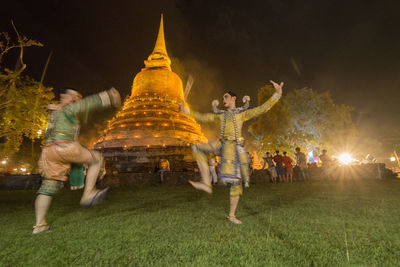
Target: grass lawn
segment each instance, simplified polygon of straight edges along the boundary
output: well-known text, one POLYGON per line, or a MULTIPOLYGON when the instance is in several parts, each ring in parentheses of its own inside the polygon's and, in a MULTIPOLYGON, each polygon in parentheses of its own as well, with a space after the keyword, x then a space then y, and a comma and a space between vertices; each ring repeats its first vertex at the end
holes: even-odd
POLYGON ((176 186, 112 189, 104 204, 86 210, 79 206, 81 191, 64 191, 54 201, 49 213, 48 220, 54 228, 51 232, 31 236, 31 227, 34 222, 34 191, 0 191, 0 266, 162 266, 175 265, 214 266, 218 265, 233 266, 343 266, 347 265, 362 266, 400 266, 400 180, 378 181, 361 181, 353 180, 344 182, 321 182, 286 184, 257 184, 246 190, 238 208, 237 217, 243 221, 244 225, 234 225, 225 219, 228 207, 228 188, 216 187, 213 195, 209 196, 186 186, 176 186))

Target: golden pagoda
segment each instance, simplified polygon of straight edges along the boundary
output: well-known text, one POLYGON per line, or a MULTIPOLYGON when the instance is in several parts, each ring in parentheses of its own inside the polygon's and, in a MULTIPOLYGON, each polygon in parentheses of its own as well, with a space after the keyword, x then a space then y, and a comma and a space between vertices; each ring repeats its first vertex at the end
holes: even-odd
POLYGON ((174 162, 183 161, 193 161, 190 149, 190 144, 207 141, 200 127, 191 116, 187 116, 179 110, 179 105, 184 99, 182 82, 179 76, 171 70, 171 61, 167 53, 164 36, 163 17, 161 16, 160 26, 154 50, 144 62, 145 66, 136 76, 133 81, 131 94, 125 101, 122 108, 113 119, 109 121, 108 126, 103 135, 98 141, 94 148, 102 150, 107 160, 112 161, 126 171, 133 171, 135 165, 148 163, 150 167, 157 163, 161 158, 167 158, 174 167, 174 162))

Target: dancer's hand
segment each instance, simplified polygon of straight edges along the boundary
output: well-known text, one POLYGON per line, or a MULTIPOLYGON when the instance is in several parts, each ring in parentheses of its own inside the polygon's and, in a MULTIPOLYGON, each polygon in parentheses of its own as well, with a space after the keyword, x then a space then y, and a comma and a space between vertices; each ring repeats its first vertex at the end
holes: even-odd
POLYGON ((250 97, 247 95, 245 95, 242 100, 244 104, 245 103, 247 102, 250 101, 250 97))
POLYGON ((275 83, 274 81, 270 80, 270 81, 275 89, 277 94, 281 95, 282 94, 282 90, 284 83, 285 82, 281 82, 280 84, 275 83))
POLYGON ((182 112, 187 115, 190 115, 190 111, 185 105, 184 101, 183 100, 179 107, 182 112))
POLYGON ((213 100, 212 102, 212 106, 218 106, 219 105, 219 101, 217 100, 213 100))
POLYGON ((248 181, 246 181, 245 184, 245 188, 249 188, 250 186, 248 181))
POLYGON ((108 95, 109 95, 112 106, 117 107, 121 106, 121 98, 119 92, 113 87, 107 91, 108 95))

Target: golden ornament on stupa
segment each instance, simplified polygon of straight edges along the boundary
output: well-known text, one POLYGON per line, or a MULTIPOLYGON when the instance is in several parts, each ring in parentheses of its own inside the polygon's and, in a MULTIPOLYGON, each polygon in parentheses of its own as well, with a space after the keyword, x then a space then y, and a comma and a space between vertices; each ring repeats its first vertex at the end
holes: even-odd
POLYGON ((125 151, 141 151, 141 159, 161 156, 171 154, 177 155, 181 154, 187 156, 190 152, 190 144, 207 141, 205 137, 201 131, 201 127, 192 117, 180 112, 179 107, 184 98, 182 81, 178 75, 171 70, 171 61, 168 56, 165 44, 163 22, 163 18, 161 15, 161 21, 155 46, 153 51, 148 58, 144 62, 145 66, 136 76, 133 81, 131 94, 125 101, 122 108, 113 119, 109 121, 108 126, 103 135, 98 141, 94 148, 103 150, 107 157, 107 151, 110 157, 117 154, 118 148, 122 148, 125 151), (140 149, 138 148, 146 148, 146 150, 140 149))

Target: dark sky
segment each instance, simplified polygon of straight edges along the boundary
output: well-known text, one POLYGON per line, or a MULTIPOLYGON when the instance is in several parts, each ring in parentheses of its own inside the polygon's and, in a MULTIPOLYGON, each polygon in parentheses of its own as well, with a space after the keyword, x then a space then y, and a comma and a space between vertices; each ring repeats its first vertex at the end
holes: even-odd
MULTIPOLYGON (((38 80, 50 50, 54 53, 44 82, 58 89, 64 87, 75 87, 87 95, 114 86, 125 96, 129 94, 132 80, 143 66, 143 61, 153 49, 159 24, 160 13, 164 13, 164 22, 167 48, 170 56, 178 58, 183 64, 188 72, 193 74, 195 82, 189 99, 196 108, 207 110, 212 99, 218 97, 227 89, 235 91, 240 95, 249 94, 255 105, 257 89, 271 79, 285 82, 285 91, 306 87, 321 91, 329 90, 336 102, 355 106, 354 119, 364 134, 377 137, 399 127, 398 102, 400 98, 400 6, 396 1, 324 1, 320 0, 286 1, 269 0, 257 1, 155 1, 60 1, 28 1, 14 0, 7 4, 2 4, 0 12, 0 31, 13 32, 9 21, 13 19, 20 32, 45 44, 45 48, 28 48, 25 53, 25 61, 28 65, 27 73, 38 80)), ((15 56, 10 54, 6 62, 13 62, 15 56)))

